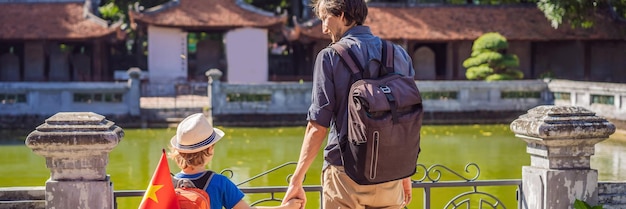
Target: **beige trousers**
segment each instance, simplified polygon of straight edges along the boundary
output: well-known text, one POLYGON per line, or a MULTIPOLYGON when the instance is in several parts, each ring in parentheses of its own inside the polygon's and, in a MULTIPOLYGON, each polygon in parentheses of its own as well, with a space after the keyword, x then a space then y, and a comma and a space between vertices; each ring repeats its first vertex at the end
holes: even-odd
POLYGON ((328 166, 323 172, 322 178, 323 194, 323 199, 322 204, 324 209, 372 209, 376 208, 385 209, 401 209, 404 198, 404 194, 401 180, 372 185, 360 185, 354 182, 345 172, 343 166, 328 166))

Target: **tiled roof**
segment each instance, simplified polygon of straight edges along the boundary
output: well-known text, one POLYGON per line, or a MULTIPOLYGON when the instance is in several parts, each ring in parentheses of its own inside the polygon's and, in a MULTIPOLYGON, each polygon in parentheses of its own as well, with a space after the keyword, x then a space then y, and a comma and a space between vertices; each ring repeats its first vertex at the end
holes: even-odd
POLYGON ((119 27, 109 27, 103 20, 96 17, 91 14, 87 17, 83 16, 84 12, 83 3, 0 3, 0 39, 7 39, 28 40, 41 39, 70 40, 100 37, 116 32, 119 27))
MULTIPOLYGON (((498 32, 510 40, 523 40, 538 41, 561 40, 626 40, 626 24, 615 22, 609 19, 602 21, 597 21, 591 29, 572 29, 569 25, 563 24, 558 29, 554 29, 541 11, 535 7, 525 6, 439 6, 413 7, 384 7, 370 6, 365 24, 370 27, 373 33, 385 39, 399 39, 433 41, 466 40, 474 40, 484 33, 489 32, 498 32)), ((327 35, 321 34, 321 24, 315 24, 309 27, 302 28, 302 34, 309 37, 320 39, 330 39, 327 35)))
POLYGON ((208 29, 228 29, 240 27, 269 27, 279 25, 285 21, 284 17, 275 16, 270 13, 264 12, 249 5, 244 3, 240 0, 181 0, 177 1, 171 1, 162 5, 152 8, 142 12, 130 11, 130 17, 135 21, 155 25, 169 27, 178 27, 208 29))

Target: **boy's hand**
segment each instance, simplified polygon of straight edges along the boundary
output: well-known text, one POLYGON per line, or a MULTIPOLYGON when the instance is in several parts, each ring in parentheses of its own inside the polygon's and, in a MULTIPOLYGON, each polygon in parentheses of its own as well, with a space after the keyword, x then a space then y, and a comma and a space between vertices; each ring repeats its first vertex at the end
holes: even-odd
POLYGON ((302 204, 304 201, 300 199, 290 199, 285 203, 283 204, 284 208, 289 209, 298 209, 302 208, 302 204))
MULTIPOLYGON (((303 185, 295 185, 291 184, 289 186, 282 203, 286 203, 288 201, 293 199, 297 199, 301 200, 303 205, 306 204, 306 197, 305 192, 302 186, 303 185)), ((303 209, 304 207, 305 206, 300 207, 303 209)))

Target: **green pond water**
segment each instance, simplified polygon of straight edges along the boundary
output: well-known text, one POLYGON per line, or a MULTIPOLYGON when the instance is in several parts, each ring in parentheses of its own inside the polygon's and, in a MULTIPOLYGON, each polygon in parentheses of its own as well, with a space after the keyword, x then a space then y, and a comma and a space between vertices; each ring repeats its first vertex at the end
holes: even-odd
MULTIPOLYGON (((428 167, 435 164, 443 165, 468 178, 474 177, 477 173, 476 169, 470 168, 466 173, 464 169, 468 163, 476 163, 480 169, 478 180, 521 179, 521 167, 529 164, 530 160, 525 148, 525 143, 521 139, 515 138, 508 125, 453 125, 449 126, 424 126, 422 133, 422 150, 418 162, 428 167)), ((214 161, 208 167, 218 172, 227 169, 233 171, 232 181, 238 183, 287 162, 297 161, 301 143, 304 127, 260 128, 219 127, 226 132, 226 136, 216 145, 214 161)), ((170 139, 175 133, 175 128, 168 129, 125 129, 125 136, 116 148, 111 152, 107 172, 111 177, 115 190, 145 190, 148 184, 160 157, 162 149, 166 148, 170 139)), ((0 131, 0 187, 31 186, 43 186, 51 173, 46 167, 44 158, 33 153, 23 142, 30 131, 10 132, 0 131)), ((626 137, 613 135, 610 139, 596 145, 596 155, 592 157, 592 168, 599 170, 600 180, 626 180, 626 168, 621 168, 620 163, 626 159, 626 137)), ((241 185, 243 187, 276 186, 287 186, 287 176, 295 170, 295 165, 289 165, 270 174, 241 185)), ((497 196, 509 208, 516 208, 515 187, 479 187, 479 191, 486 192, 497 196)), ((455 196, 472 188, 432 189, 432 208, 440 208, 455 196)), ((304 185, 319 185, 322 160, 321 153, 307 174, 304 185)), ((122 209, 137 208, 142 197, 117 198, 118 207, 122 209)), ((422 208, 423 196, 421 189, 414 189, 413 201, 408 208, 422 208)), ((307 194, 307 208, 319 208, 319 193, 312 192, 307 194)), ((441 181, 457 181, 461 179, 443 170, 441 181)), ((270 195, 245 195, 249 203, 270 195)), ((179 171, 171 160, 170 169, 174 172, 179 171)), ((417 175, 413 178, 420 178, 424 175, 417 175)), ((275 205, 279 203, 270 203, 264 205, 275 205)))

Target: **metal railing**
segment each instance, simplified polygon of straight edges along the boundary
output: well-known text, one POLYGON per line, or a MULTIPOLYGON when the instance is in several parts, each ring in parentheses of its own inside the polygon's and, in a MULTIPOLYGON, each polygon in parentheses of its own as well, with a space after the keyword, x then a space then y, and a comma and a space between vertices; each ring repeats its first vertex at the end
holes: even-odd
MULTIPOLYGON (((522 187, 522 183, 521 179, 500 180, 477 180, 480 175, 480 169, 478 165, 474 163, 468 163, 464 169, 464 175, 440 164, 434 164, 429 167, 418 163, 416 173, 412 178, 412 188, 423 190, 423 208, 430 209, 433 194, 432 190, 436 188, 447 188, 470 187, 470 191, 461 192, 448 201, 444 207, 445 209, 468 208, 494 208, 492 209, 521 208, 522 201, 520 201, 522 187), (517 203, 516 207, 505 206, 500 197, 480 190, 478 188, 487 187, 495 187, 513 186, 517 187, 516 192, 516 197, 517 203), (454 181, 442 181, 444 174, 449 177, 461 179, 454 181), (466 177, 466 175, 474 175, 471 177, 466 177)), ((283 201, 276 194, 286 192, 288 186, 268 186, 266 187, 239 187, 246 194, 267 194, 269 197, 262 198, 249 204, 253 206, 266 202, 279 202, 283 201)), ((261 173, 239 183, 236 183, 237 187, 247 183, 290 165, 296 165, 296 162, 288 162, 261 173)), ((117 198, 143 196, 144 190, 123 190, 114 192, 115 201, 117 204, 117 198)), ((322 196, 322 186, 318 185, 304 186, 305 192, 317 192, 320 197, 320 203, 322 196)), ((233 174, 233 170, 224 170, 219 173, 232 179, 233 174)), ((287 183, 291 177, 291 174, 287 176, 287 183)))

